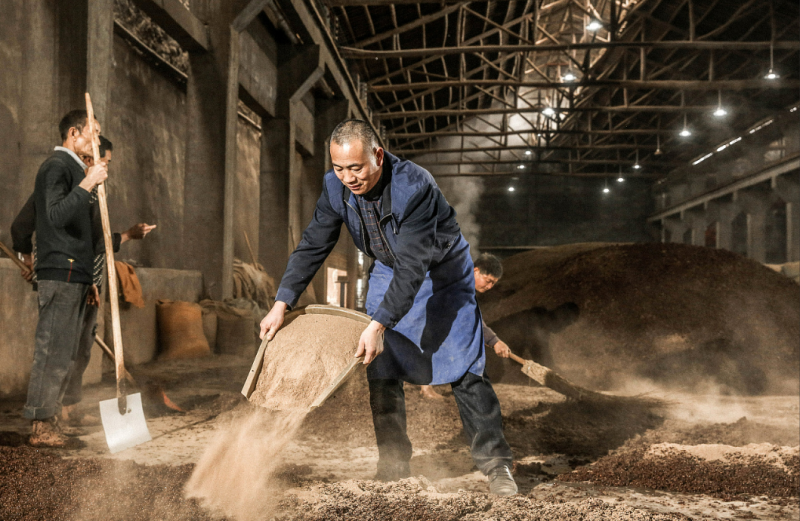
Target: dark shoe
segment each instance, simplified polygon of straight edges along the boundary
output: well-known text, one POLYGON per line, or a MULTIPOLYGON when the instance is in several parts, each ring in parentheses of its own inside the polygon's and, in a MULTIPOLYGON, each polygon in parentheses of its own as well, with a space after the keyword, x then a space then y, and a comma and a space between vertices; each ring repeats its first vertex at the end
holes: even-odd
POLYGON ((58 428, 56 417, 45 420, 34 420, 32 423, 32 433, 28 440, 29 444, 34 447, 61 448, 68 449, 75 449, 84 447, 85 443, 68 437, 58 428))
POLYGON ((410 477, 411 476, 409 462, 385 464, 379 461, 377 472, 374 478, 375 480, 387 482, 396 481, 410 477))
POLYGON ((510 469, 507 465, 501 465, 491 470, 488 475, 490 491, 493 494, 500 496, 509 496, 514 495, 518 492, 518 488, 511 474, 510 469))

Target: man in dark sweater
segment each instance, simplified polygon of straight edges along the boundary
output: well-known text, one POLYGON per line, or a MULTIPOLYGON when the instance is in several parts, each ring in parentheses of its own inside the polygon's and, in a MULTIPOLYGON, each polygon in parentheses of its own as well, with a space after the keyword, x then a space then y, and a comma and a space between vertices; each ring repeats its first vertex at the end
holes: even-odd
MULTIPOLYGON (((95 257, 93 269, 93 284, 90 290, 82 323, 78 350, 62 401, 61 422, 62 431, 78 433, 64 428, 64 423, 71 427, 91 426, 99 424, 99 418, 78 412, 77 405, 82 400, 82 377, 89 363, 96 330, 98 309, 105 265, 105 247, 95 188, 91 194, 90 201, 92 214, 95 257)), ((24 261, 32 270, 22 273, 23 277, 37 287, 38 281, 35 272, 35 250, 33 242, 33 235, 36 229, 36 209, 34 192, 30 197, 15 219, 11 227, 14 250, 22 254, 24 261)), ((144 238, 156 226, 139 223, 122 233, 113 233, 113 246, 115 254, 121 245, 129 240, 144 238)), ((112 158, 113 146, 110 140, 101 135, 99 150, 101 161, 108 166, 112 158)), ((84 156, 80 158, 89 166, 93 166, 93 158, 84 156)))
MULTIPOLYGON (((32 420, 32 434, 28 442, 34 446, 67 447, 69 440, 59 427, 57 419, 70 374, 77 354, 80 334, 88 296, 93 283, 94 251, 94 240, 90 199, 92 190, 107 179, 107 166, 102 163, 89 167, 81 160, 81 156, 92 156, 92 139, 86 111, 76 110, 65 115, 58 125, 62 143, 42 165, 37 174, 34 194, 37 253, 36 273, 38 284, 39 321, 37 326, 34 357, 24 414, 25 418, 32 420)), ((96 133, 100 133, 100 125, 96 124, 96 133)))

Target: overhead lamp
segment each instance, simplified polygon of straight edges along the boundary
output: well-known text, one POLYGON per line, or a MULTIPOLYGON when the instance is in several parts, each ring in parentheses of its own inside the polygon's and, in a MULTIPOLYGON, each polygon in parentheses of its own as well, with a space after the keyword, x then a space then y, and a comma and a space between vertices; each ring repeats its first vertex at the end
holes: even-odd
POLYGON ((588 25, 586 27, 587 30, 592 31, 596 31, 602 28, 603 24, 598 20, 594 19, 592 19, 588 25))
POLYGON ((637 148, 636 153, 636 161, 634 165, 633 164, 633 169, 638 170, 642 168, 640 164, 639 163, 639 152, 637 148))
POLYGON ((721 100, 721 91, 722 90, 718 91, 718 105, 716 109, 712 114, 716 117, 723 117, 727 115, 727 111, 722 107, 721 100))
POLYGON ((525 153, 526 156, 530 156, 532 153, 532 151, 530 150, 526 150, 525 153))
POLYGON ((509 186, 508 189, 509 192, 514 192, 515 190, 516 189, 512 186, 509 186))
POLYGON ((520 170, 521 170, 525 169, 525 165, 520 164, 517 168, 520 170))
POLYGON ((542 114, 546 116, 553 116, 555 113, 554 109, 550 107, 546 107, 542 110, 542 114))
POLYGON ((608 179, 606 178, 604 183, 604 187, 602 191, 604 193, 602 194, 607 194, 610 192, 610 188, 608 186, 608 179))
POLYGON ((687 124, 687 117, 685 113, 684 116, 684 123, 683 128, 680 132, 679 135, 682 137, 688 137, 692 135, 691 131, 688 129, 687 124))
POLYGON ((763 77, 766 79, 771 80, 779 79, 780 75, 775 72, 774 67, 774 48, 772 44, 770 46, 770 67, 767 74, 763 77))
MULTIPOLYGON (((622 167, 620 164, 619 169, 619 175, 617 179, 617 182, 620 183, 624 182, 625 180, 622 173, 622 167)), ((637 160, 637 165, 638 167, 638 158, 637 160)), ((636 166, 634 167, 635 169, 636 167, 636 166)))
POLYGON ((562 81, 567 82, 573 82, 577 80, 577 76, 573 73, 571 69, 570 68, 562 77, 562 81))

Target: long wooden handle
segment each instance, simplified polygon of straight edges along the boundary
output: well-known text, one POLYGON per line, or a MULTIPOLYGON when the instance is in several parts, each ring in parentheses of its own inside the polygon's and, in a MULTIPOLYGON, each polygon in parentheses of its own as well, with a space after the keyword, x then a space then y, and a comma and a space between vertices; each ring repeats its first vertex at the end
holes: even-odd
POLYGON ((23 263, 12 250, 8 248, 5 244, 0 241, 0 249, 25 272, 29 272, 32 270, 28 266, 23 263))
MULTIPOLYGON (((113 352, 110 348, 96 333, 94 338, 96 343, 100 346, 102 351, 107 355, 112 362, 116 360, 113 352)), ((133 376, 125 369, 125 376, 132 385, 137 386, 136 382, 133 376)))
MULTIPOLYGON (((119 300, 117 279, 114 261, 113 242, 108 211, 105 183, 100 183, 98 187, 98 200, 100 208, 105 248, 106 263, 108 272, 108 286, 112 320, 112 334, 114 349, 117 386, 117 397, 120 402, 120 411, 122 412, 125 405, 125 374, 124 357, 119 312, 119 300)), ((95 165, 100 164, 100 157, 93 108, 90 96, 88 91, 85 95, 88 119, 88 123, 92 137, 92 150, 95 165)))
POLYGON ((510 352, 509 355, 510 358, 520 364, 524 366, 526 362, 526 360, 516 355, 512 352, 510 352))

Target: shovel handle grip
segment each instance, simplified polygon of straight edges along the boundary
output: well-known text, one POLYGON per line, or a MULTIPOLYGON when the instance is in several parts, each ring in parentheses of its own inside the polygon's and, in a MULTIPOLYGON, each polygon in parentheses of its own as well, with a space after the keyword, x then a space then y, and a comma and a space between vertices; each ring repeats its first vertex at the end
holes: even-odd
POLYGON ((29 267, 22 262, 12 250, 7 247, 4 243, 0 242, 0 249, 19 267, 24 271, 27 272, 31 271, 29 267))
POLYGON ((525 365, 526 361, 526 360, 518 356, 512 352, 513 353, 509 353, 509 357, 516 362, 522 365, 525 365))

